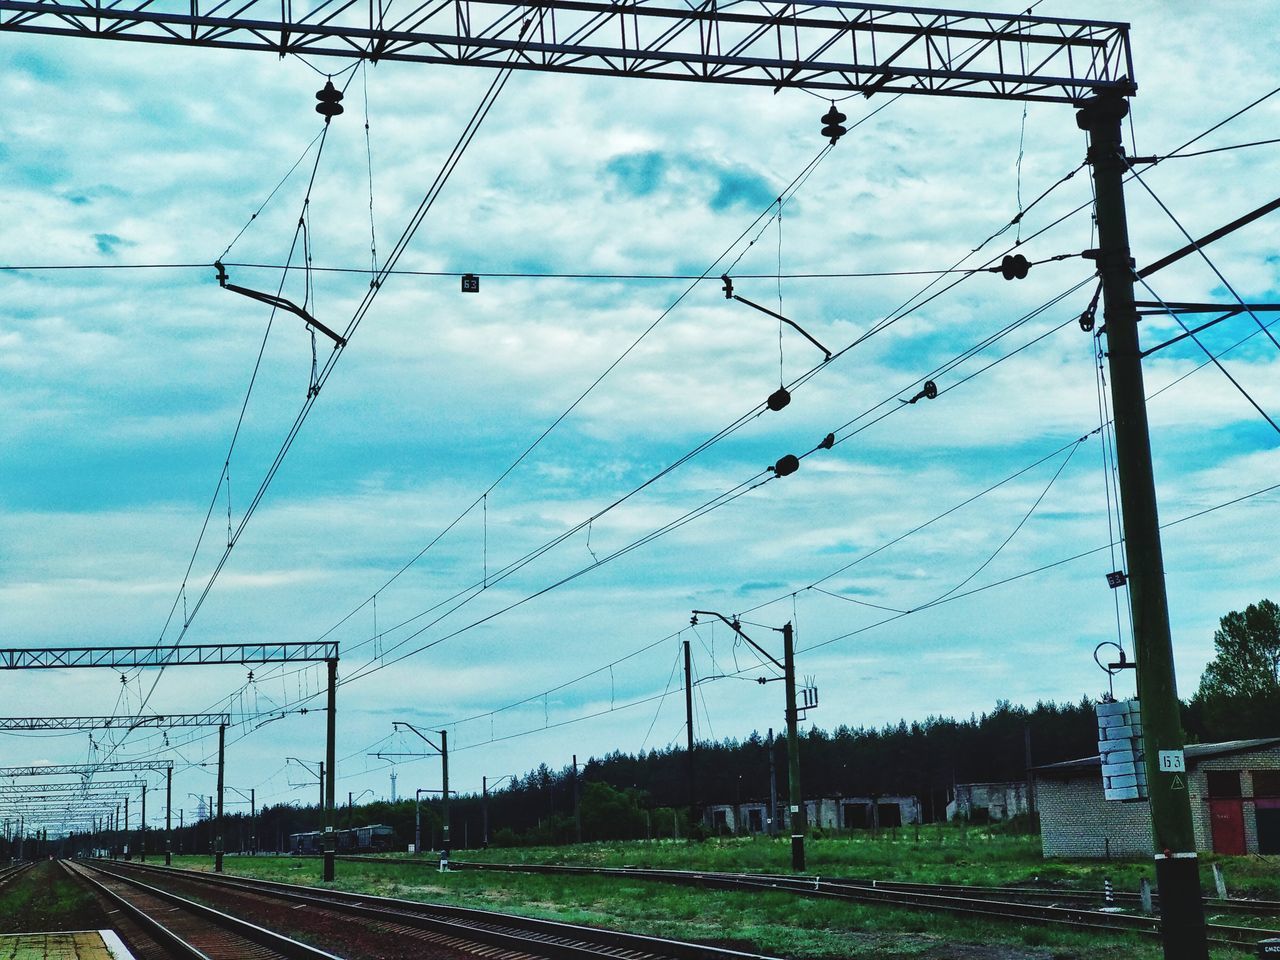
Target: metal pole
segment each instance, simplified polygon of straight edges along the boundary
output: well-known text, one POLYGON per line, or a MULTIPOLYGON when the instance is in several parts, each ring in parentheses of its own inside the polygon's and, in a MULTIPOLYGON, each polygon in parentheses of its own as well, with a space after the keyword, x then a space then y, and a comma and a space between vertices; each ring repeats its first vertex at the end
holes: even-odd
POLYGON ((414 850, 415 854, 420 856, 422 852, 421 837, 421 814, 420 798, 422 791, 419 787, 415 793, 415 845, 414 850))
POLYGON ((333 816, 335 794, 336 708, 337 658, 327 661, 328 677, 326 758, 327 768, 327 779, 324 784, 325 800, 325 831, 323 879, 327 882, 333 881, 335 873, 336 839, 333 816))
POLYGON ((576 758, 576 754, 572 755, 573 771, 573 778, 572 782, 573 792, 573 805, 575 825, 575 832, 576 842, 582 843, 582 824, 580 800, 580 786, 578 776, 578 767, 576 758))
POLYGON ((251 855, 256 856, 257 849, 256 826, 256 788, 251 787, 251 855))
POLYGON ((166 783, 166 811, 165 862, 166 866, 172 865, 171 809, 172 789, 172 764, 167 768, 166 783))
POLYGON ((798 872, 805 870, 805 859, 804 842, 806 830, 806 816, 800 782, 800 770, 798 750, 798 712, 796 706, 794 651, 792 624, 788 622, 782 629, 784 644, 784 664, 786 707, 786 717, 788 736, 789 796, 792 860, 792 869, 798 872))
POLYGON ((695 781, 693 706, 690 641, 684 640, 683 645, 687 739, 686 747, 689 818, 691 828, 697 819, 695 781))
POLYGON ((450 798, 448 771, 448 758, 447 733, 444 729, 440 731, 441 743, 443 800, 442 811, 442 850, 444 859, 448 859, 450 848, 450 798))
POLYGON ((130 819, 129 814, 129 797, 126 795, 124 799, 124 841, 126 860, 131 859, 133 850, 130 849, 129 838, 130 819))
POLYGON ((1171 960, 1204 960, 1208 952, 1186 773, 1162 773, 1160 759, 1162 751, 1180 757, 1183 746, 1171 640, 1134 295, 1134 271, 1130 253, 1123 185, 1128 166, 1123 154, 1121 121, 1128 111, 1127 99, 1117 93, 1086 99, 1077 114, 1077 125, 1089 134, 1088 156, 1094 178, 1099 246, 1097 261, 1103 289, 1116 448, 1136 658, 1137 689, 1141 707, 1143 739, 1154 839, 1156 873, 1160 892, 1161 928, 1165 956, 1171 960))
POLYGON ((217 820, 214 850, 215 857, 214 872, 219 873, 223 872, 223 862, 224 858, 223 843, 224 822, 223 818, 224 800, 225 742, 225 724, 220 724, 218 731, 218 748, 217 803, 216 812, 217 820))
POLYGON ((141 822, 140 826, 141 830, 140 857, 141 862, 146 862, 146 807, 147 785, 144 781, 141 788, 141 822))
POLYGON ((779 828, 778 819, 777 790, 776 763, 776 744, 773 729, 769 727, 768 735, 769 772, 770 782, 770 822, 769 831, 770 835, 776 836, 779 828))
POLYGON ((488 799, 487 780, 487 776, 482 776, 482 848, 488 849, 489 836, 488 799))

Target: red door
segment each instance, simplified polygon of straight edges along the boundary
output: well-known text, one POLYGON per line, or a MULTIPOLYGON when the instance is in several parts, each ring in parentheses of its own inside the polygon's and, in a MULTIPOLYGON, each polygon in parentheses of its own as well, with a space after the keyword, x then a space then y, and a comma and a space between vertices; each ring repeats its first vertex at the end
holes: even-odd
POLYGON ((1239 799, 1209 799, 1213 852, 1231 855, 1242 855, 1246 854, 1243 808, 1243 802, 1239 799))

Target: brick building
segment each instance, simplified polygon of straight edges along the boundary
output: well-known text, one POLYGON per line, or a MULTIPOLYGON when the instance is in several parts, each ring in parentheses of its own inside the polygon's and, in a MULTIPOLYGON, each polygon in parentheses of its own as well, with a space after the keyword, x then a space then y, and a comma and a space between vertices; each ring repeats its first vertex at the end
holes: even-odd
MULTIPOLYGON (((1280 737, 1186 746, 1186 779, 1191 801, 1197 850, 1242 855, 1247 853, 1280 854, 1280 737)), ((1040 814, 1043 853, 1047 857, 1092 857, 1149 855, 1153 850, 1151 815, 1147 801, 1104 801, 1100 758, 1096 756, 1035 768, 1036 798, 1040 814)))

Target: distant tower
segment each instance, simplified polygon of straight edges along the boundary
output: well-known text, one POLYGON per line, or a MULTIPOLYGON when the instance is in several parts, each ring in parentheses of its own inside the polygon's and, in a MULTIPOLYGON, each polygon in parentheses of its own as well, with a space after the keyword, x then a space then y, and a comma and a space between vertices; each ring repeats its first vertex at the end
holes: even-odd
POLYGON ((197 809, 197 820, 205 820, 208 816, 208 811, 204 800, 202 797, 199 801, 197 809))
POLYGON ((397 791, 396 787, 397 777, 397 773, 393 770, 390 775, 391 783, 391 802, 395 803, 397 799, 397 791))

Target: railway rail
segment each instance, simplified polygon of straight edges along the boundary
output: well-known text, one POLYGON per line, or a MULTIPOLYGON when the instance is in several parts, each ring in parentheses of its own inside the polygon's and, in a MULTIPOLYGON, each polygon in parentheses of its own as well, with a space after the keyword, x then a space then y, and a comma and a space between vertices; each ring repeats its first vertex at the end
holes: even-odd
POLYGON ((34 861, 19 861, 14 863, 0 868, 0 886, 2 886, 20 875, 20 874, 34 865, 34 861))
POLYGON ((298 923, 326 913, 349 921, 354 917, 363 922, 354 926, 381 926, 397 930, 419 942, 426 937, 441 947, 474 954, 479 947, 492 957, 495 949, 511 960, 535 957, 574 960, 768 960, 763 956, 724 948, 461 907, 433 904, 255 879, 209 874, 170 867, 117 863, 97 869, 138 882, 144 875, 149 881, 212 891, 231 891, 252 896, 259 904, 275 900, 288 905, 298 923))
POLYGON ((341 960, 337 956, 232 915, 106 868, 63 861, 64 867, 87 884, 98 894, 124 912, 132 924, 140 929, 167 956, 184 960, 341 960))
MULTIPOLYGON (((451 860, 449 868, 534 873, 585 874, 643 879, 725 889, 750 890, 783 890, 806 896, 891 905, 1090 930, 1127 932, 1158 938, 1160 921, 1154 916, 1106 911, 1077 904, 1029 902, 1031 893, 1037 897, 1046 892, 1032 888, 980 888, 949 885, 910 884, 840 878, 672 870, 625 867, 594 867, 528 864, 497 864, 451 860), (1014 892, 1029 891, 1027 899, 1015 899, 1014 892)), ((1280 937, 1280 930, 1218 923, 1208 924, 1210 942, 1220 945, 1252 947, 1261 939, 1280 937)), ((1253 912, 1280 915, 1280 903, 1259 900, 1251 905, 1253 912)), ((353 860, 396 862, 374 857, 349 857, 353 860)), ((1210 905, 1225 901, 1207 901, 1210 905)))

